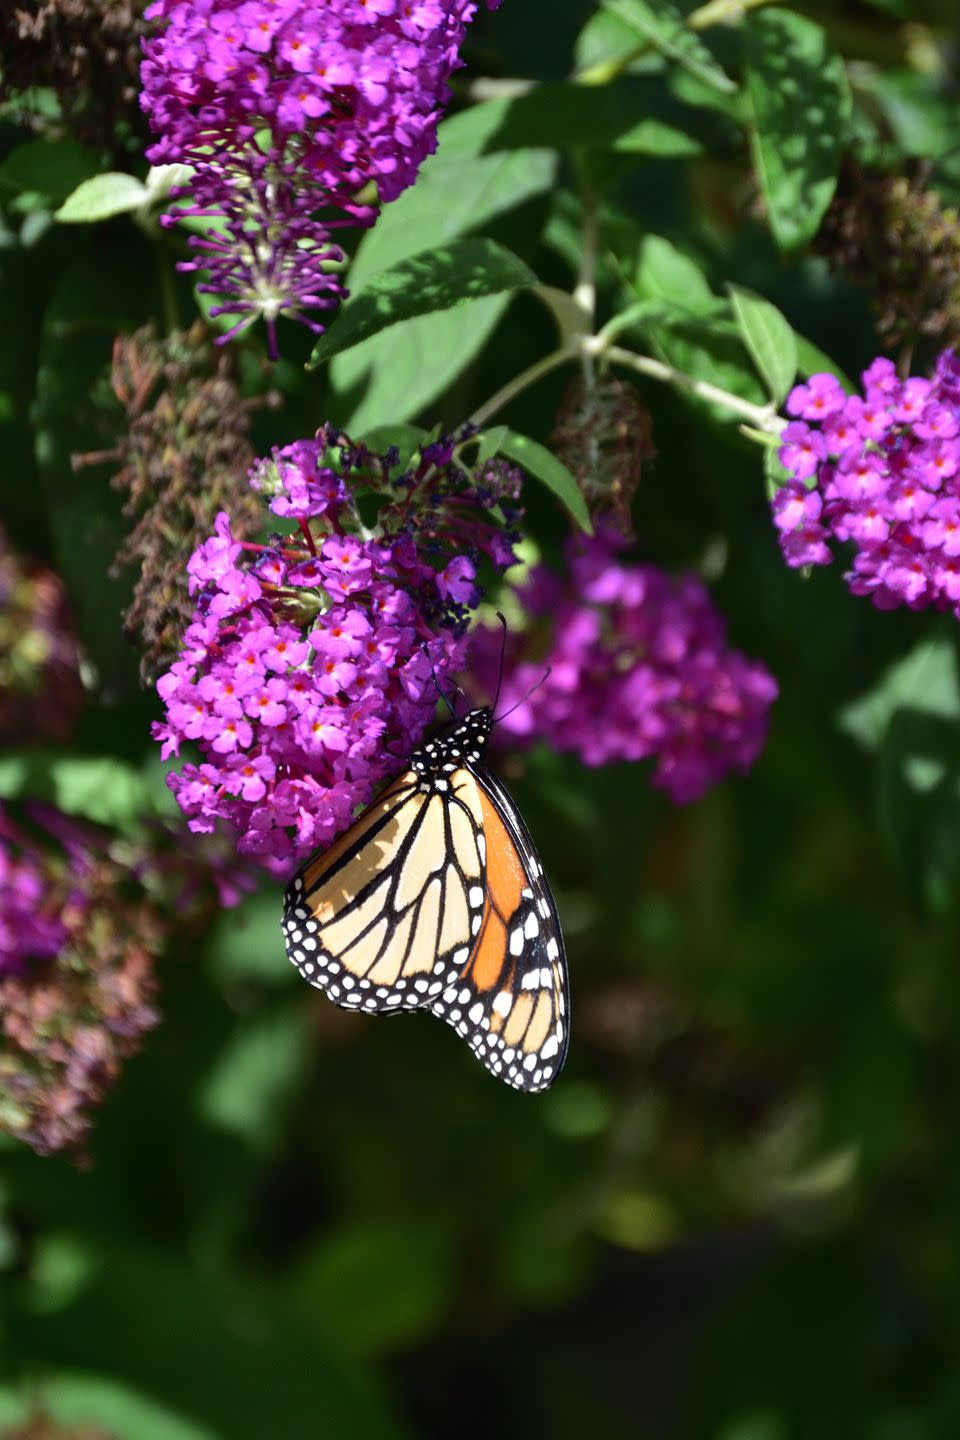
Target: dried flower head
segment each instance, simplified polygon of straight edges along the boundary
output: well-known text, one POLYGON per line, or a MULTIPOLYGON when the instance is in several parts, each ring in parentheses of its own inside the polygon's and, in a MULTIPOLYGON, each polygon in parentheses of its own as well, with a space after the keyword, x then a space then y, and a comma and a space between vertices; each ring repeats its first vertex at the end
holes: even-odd
POLYGON ((0 54, 3 58, 4 92, 13 97, 18 117, 42 131, 53 129, 48 112, 35 111, 24 101, 17 105, 16 92, 28 92, 37 87, 52 87, 57 93, 62 118, 57 124, 67 124, 71 135, 92 144, 114 148, 119 125, 139 129, 143 126, 137 101, 141 38, 147 29, 142 17, 145 0, 9 0, 0 7, 0 54))
POLYGON ((83 701, 77 646, 69 619, 64 588, 58 576, 43 566, 16 555, 0 529, 0 742, 18 745, 40 739, 64 740, 70 733, 83 701))
POLYGON ((593 517, 609 522, 627 536, 632 534, 631 505, 642 479, 644 467, 655 458, 650 413, 633 385, 608 374, 588 386, 580 376, 569 385, 556 421, 552 443, 557 455, 575 476, 593 517))
POLYGON ((960 341, 960 219, 955 208, 945 206, 920 166, 907 174, 891 174, 863 168, 855 160, 847 160, 837 191, 817 238, 817 248, 855 283, 870 287, 881 341, 889 348, 928 339, 940 347, 960 341))
POLYGON ((156 1024, 154 962, 164 940, 164 921, 107 851, 106 837, 51 810, 33 812, 46 831, 41 839, 0 812, 0 1128, 45 1154, 63 1149, 80 1156, 92 1123, 92 1112, 115 1082, 124 1061, 138 1049, 144 1032, 156 1024))
MULTIPOLYGON (((255 458, 248 439, 251 411, 256 405, 272 401, 272 396, 245 400, 238 391, 228 356, 214 352, 202 322, 160 340, 149 326, 114 342, 112 386, 128 417, 128 428, 112 455, 123 463, 112 484, 127 495, 124 511, 134 524, 115 561, 115 572, 126 566, 139 566, 131 604, 124 617, 126 635, 142 650, 141 674, 147 682, 173 657, 193 610, 182 559, 208 533, 219 510, 229 509, 238 538, 254 537, 262 524, 262 510, 245 477, 255 458)), ((75 458, 74 465, 103 460, 104 454, 75 458)))
POLYGON ((0 1430, 0 1440, 120 1440, 116 1435, 97 1426, 85 1424, 61 1423, 55 1420, 42 1409, 36 1409, 27 1419, 0 1430))

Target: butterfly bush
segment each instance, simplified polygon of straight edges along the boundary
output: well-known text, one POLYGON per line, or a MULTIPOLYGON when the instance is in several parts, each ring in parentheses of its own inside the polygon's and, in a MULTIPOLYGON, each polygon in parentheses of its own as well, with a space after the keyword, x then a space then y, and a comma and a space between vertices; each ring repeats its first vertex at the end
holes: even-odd
POLYGON ((0 805, 0 1131, 24 1140, 42 1155, 63 1150, 82 1157, 95 1111, 158 1020, 156 963, 175 925, 186 928, 206 921, 221 908, 234 905, 253 888, 253 867, 239 865, 223 844, 186 833, 183 822, 159 822, 127 836, 67 815, 51 806, 25 800, 16 818, 0 805))
POLYGON ((83 704, 78 647, 72 629, 63 582, 53 571, 15 552, 0 528, 0 742, 18 742, 24 737, 63 740, 68 736, 83 704))
POLYGON ((438 686, 464 663, 466 622, 479 597, 476 566, 482 557, 502 568, 513 562, 512 531, 502 529, 498 518, 513 513, 521 476, 496 461, 472 476, 456 460, 460 436, 429 443, 402 472, 395 451, 379 457, 328 429, 316 439, 285 447, 255 469, 252 483, 290 534, 275 533, 265 545, 238 542, 225 511, 218 516, 213 535, 195 550, 187 566, 197 607, 179 658, 157 684, 167 715, 154 729, 164 757, 177 756, 184 741, 200 750, 200 764, 187 759, 167 780, 192 829, 204 833, 223 820, 237 833, 240 852, 282 862, 328 844, 350 824, 356 807, 369 801, 378 782, 395 773, 421 739, 435 711, 438 686), (354 502, 353 489, 378 490, 381 503, 375 533, 364 528, 354 502))
POLYGON ((156 1024, 154 962, 165 934, 158 911, 139 893, 128 894, 129 881, 123 866, 109 856, 105 836, 47 807, 34 807, 28 831, 0 809, 0 1081, 0 1129, 21 1138, 43 1155, 59 1150, 81 1151, 91 1126, 91 1113, 115 1081, 125 1060, 139 1048, 144 1033, 156 1024))
POLYGON ((789 566, 828 565, 834 557, 829 542, 852 543, 853 557, 845 578, 853 594, 870 596, 876 607, 949 610, 960 617, 960 362, 951 350, 941 354, 932 377, 899 379, 892 361, 879 357, 863 374, 863 394, 847 395, 834 375, 818 373, 792 391, 787 402, 788 413, 796 418, 784 430, 780 459, 793 478, 774 495, 773 513, 784 558, 789 566))
POLYGON ((223 297, 210 313, 236 315, 235 331, 263 315, 275 354, 275 320, 282 313, 320 331, 314 312, 335 307, 345 294, 335 268, 343 257, 330 232, 346 223, 372 223, 376 202, 391 201, 412 183, 423 160, 436 147, 436 132, 466 29, 478 6, 471 0, 242 0, 156 0, 145 13, 162 27, 144 46, 141 103, 158 138, 147 154, 154 165, 180 161, 195 168, 182 214, 217 218, 216 230, 191 238, 197 257, 184 267, 210 271, 200 290, 223 297))
MULTIPOLYGON (((731 771, 747 771, 762 751, 778 686, 767 669, 729 646, 725 624, 704 585, 693 575, 672 577, 653 565, 631 563, 622 556, 627 541, 609 526, 568 546, 568 571, 562 578, 540 564, 517 590, 525 616, 525 629, 508 637, 496 735, 525 745, 541 738, 558 750, 573 751, 589 766, 654 759, 653 784, 665 790, 675 803, 691 802, 731 771)), ((491 695, 496 689, 501 647, 500 630, 479 626, 471 640, 471 669, 491 695)))

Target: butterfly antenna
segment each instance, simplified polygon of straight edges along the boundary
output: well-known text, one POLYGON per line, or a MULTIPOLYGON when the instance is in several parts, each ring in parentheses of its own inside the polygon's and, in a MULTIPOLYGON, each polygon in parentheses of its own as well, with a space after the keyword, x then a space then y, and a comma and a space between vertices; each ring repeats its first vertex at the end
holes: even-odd
POLYGON ((511 707, 502 715, 496 717, 497 721, 502 721, 512 714, 529 699, 532 694, 547 680, 552 672, 552 667, 548 666, 542 675, 528 691, 511 707))
POLYGON ((499 611, 495 613, 502 627, 501 653, 500 655, 498 677, 496 692, 492 708, 492 712, 495 717, 499 701, 503 682, 507 633, 507 623, 504 615, 499 611))

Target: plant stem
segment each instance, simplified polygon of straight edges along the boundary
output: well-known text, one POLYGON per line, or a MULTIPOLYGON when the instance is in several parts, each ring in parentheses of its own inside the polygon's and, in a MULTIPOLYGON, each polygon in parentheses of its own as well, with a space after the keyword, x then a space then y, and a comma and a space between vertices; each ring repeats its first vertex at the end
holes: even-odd
POLYGON ((748 11, 759 8, 763 5, 771 3, 771 0, 707 0, 707 2, 688 15, 686 22, 690 29, 701 30, 717 24, 737 24, 748 11))
MULTIPOLYGON (((590 332, 595 328, 597 296, 596 276, 598 241, 598 222, 596 198, 583 177, 584 166, 581 155, 576 156, 576 169, 580 172, 583 203, 582 245, 578 281, 573 294, 573 300, 583 313, 586 323, 584 328, 590 332)), ((584 382, 588 391, 592 389, 595 378, 594 356, 585 345, 580 352, 584 382)))
POLYGON ((488 420, 518 395, 543 376, 562 364, 577 358, 581 349, 580 345, 559 348, 521 372, 499 390, 471 416, 471 422, 478 427, 483 427, 488 420))
POLYGON ((776 412, 771 404, 759 406, 708 382, 695 379, 652 357, 639 355, 616 346, 603 347, 589 340, 586 344, 596 353, 603 353, 609 361, 632 369, 651 378, 659 380, 700 398, 719 405, 738 416, 756 429, 765 433, 775 435, 781 432, 786 423, 776 412))

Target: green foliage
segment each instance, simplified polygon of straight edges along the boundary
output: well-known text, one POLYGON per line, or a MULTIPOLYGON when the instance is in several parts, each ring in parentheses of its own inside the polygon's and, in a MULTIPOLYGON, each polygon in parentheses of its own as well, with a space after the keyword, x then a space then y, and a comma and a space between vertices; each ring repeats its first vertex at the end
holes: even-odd
MULTIPOLYGON (((848 387, 879 349, 867 304, 814 246, 845 155, 902 171, 918 160, 947 210, 960 199, 953 15, 932 0, 775 6, 731 0, 582 0, 563 6, 510 0, 478 18, 435 156, 368 232, 342 232, 351 297, 314 349, 289 326, 273 369, 253 328, 230 347, 245 395, 277 394, 251 421, 258 455, 331 421, 406 461, 427 437, 481 415, 478 458, 506 457, 529 472, 524 563, 559 567, 564 543, 592 523, 576 478, 551 445, 569 381, 591 371, 635 382, 653 433, 632 506, 641 560, 707 578, 735 646, 767 662, 781 686, 766 752, 753 771, 683 809, 650 791, 645 765, 590 769, 542 747, 494 756, 541 849, 565 924, 574 991, 569 1071, 538 1101, 497 1087, 448 1028, 423 1015, 391 1023, 338 1011, 297 979, 278 932, 281 878, 265 874, 239 907, 176 928, 159 971, 161 1021, 103 1109, 86 1169, 0 1141, 0 1435, 40 1409, 61 1427, 98 1427, 116 1440, 281 1440, 317 1435, 374 1440, 530 1440, 953 1440, 960 1424, 957 1371, 960 1157, 953 1079, 960 1036, 960 676, 954 617, 879 612, 847 591, 839 564, 803 577, 783 567, 765 501, 782 479, 775 418, 796 378, 829 369, 848 387)), ((155 220, 182 171, 148 170, 136 136, 101 154, 73 136, 50 90, 4 100, 0 120, 0 394, 3 524, 17 548, 63 576, 82 655, 87 708, 63 746, 23 734, 0 756, 0 802, 28 826, 32 801, 111 827, 117 852, 172 809, 149 726, 160 711, 120 630, 128 586, 109 571, 128 524, 110 480, 125 417, 106 380, 114 336, 146 323, 183 328, 214 302, 174 269, 202 216, 162 232, 155 220)), ((525 612, 483 577, 515 633, 525 612)))
POLYGON ((457 241, 429 253, 405 260, 378 275, 358 296, 350 300, 314 347, 310 361, 311 369, 388 328, 422 315, 449 310, 468 302, 513 293, 534 283, 535 277, 529 267, 503 247, 489 240, 469 239, 457 241))
POLYGON ((823 28, 790 11, 766 8, 750 18, 747 28, 747 82, 753 121, 751 133, 758 175, 775 239, 784 250, 793 250, 813 238, 834 193, 839 160, 851 112, 850 90, 842 61, 833 53, 823 28))

